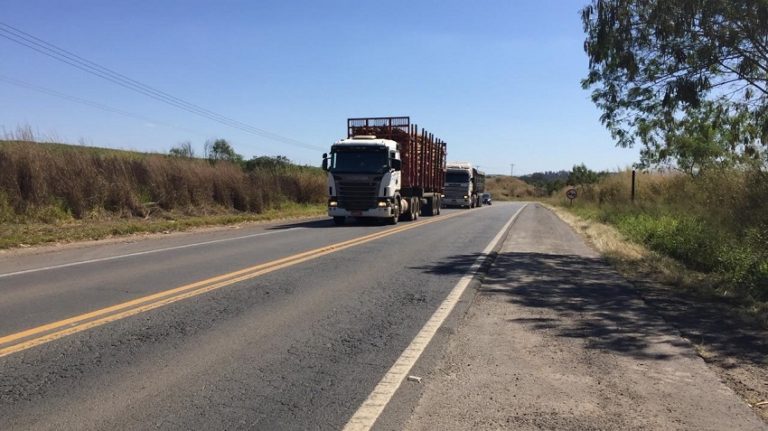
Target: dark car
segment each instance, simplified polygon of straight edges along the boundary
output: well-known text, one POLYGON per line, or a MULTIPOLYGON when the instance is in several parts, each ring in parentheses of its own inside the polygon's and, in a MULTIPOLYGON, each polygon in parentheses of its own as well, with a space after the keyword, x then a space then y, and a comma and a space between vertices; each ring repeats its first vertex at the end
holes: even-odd
POLYGON ((482 196, 482 203, 485 205, 490 205, 492 204, 492 200, 491 195, 490 193, 483 193, 482 196))

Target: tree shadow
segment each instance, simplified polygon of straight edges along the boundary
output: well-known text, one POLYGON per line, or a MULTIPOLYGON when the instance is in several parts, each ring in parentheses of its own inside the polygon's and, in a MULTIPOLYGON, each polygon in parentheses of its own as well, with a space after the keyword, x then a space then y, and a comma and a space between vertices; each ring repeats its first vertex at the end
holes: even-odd
MULTIPOLYGON (((512 324, 521 324, 537 331, 547 331, 561 337, 583 339, 587 348, 614 352, 642 359, 664 360, 683 355, 694 355, 690 343, 676 336, 679 331, 693 343, 699 342, 688 334, 705 334, 706 348, 718 354, 735 355, 756 364, 765 364, 768 353, 765 331, 745 329, 738 319, 723 310, 713 313, 711 304, 683 302, 671 295, 647 300, 643 296, 646 290, 637 288, 629 283, 601 259, 570 255, 512 252, 499 254, 492 268, 484 277, 479 295, 504 295, 510 303, 524 308, 533 313, 521 313, 524 317, 507 320, 512 324)), ((418 268, 430 274, 465 274, 477 258, 478 254, 455 255, 436 264, 418 268)))

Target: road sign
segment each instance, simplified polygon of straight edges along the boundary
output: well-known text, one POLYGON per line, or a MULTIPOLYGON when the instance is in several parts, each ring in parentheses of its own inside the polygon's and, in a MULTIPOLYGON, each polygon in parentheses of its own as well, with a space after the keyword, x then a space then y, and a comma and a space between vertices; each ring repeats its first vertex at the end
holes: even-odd
POLYGON ((569 203, 572 205, 573 200, 577 197, 577 191, 575 188, 571 188, 566 191, 566 197, 569 199, 569 203))

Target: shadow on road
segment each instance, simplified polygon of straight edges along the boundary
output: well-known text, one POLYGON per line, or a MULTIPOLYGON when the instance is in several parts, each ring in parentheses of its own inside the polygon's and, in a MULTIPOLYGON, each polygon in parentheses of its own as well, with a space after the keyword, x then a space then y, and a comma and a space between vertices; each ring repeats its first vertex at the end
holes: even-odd
POLYGON ((337 226, 333 223, 333 219, 329 218, 315 219, 316 220, 291 222, 268 227, 267 230, 282 230, 294 228, 321 228, 325 229, 326 228, 350 226, 380 226, 386 224, 382 221, 377 219, 365 218, 357 219, 349 217, 343 226, 337 226))
POLYGON ((268 227, 267 230, 283 230, 295 228, 328 228, 334 226, 332 219, 328 218, 324 218, 320 219, 316 219, 307 221, 302 221, 290 222, 272 226, 268 227))
MULTIPOLYGON (((674 349, 689 345, 675 336, 675 328, 693 343, 701 344, 696 337, 700 335, 708 350, 720 355, 737 356, 749 362, 764 364, 768 355, 768 346, 763 332, 745 330, 736 318, 727 315, 727 310, 716 309, 716 304, 692 303, 670 295, 656 295, 652 298, 644 298, 647 290, 637 288, 627 282, 602 260, 580 256, 533 253, 502 253, 496 258, 494 266, 485 277, 479 295, 505 295, 510 303, 530 309, 542 310, 541 318, 527 318, 510 319, 510 323, 526 325, 534 330, 547 330, 559 336, 584 339, 587 348, 610 351, 642 359, 664 360, 690 349, 674 349)), ((430 274, 464 274, 477 259, 477 254, 456 255, 434 265, 418 268, 430 274)))

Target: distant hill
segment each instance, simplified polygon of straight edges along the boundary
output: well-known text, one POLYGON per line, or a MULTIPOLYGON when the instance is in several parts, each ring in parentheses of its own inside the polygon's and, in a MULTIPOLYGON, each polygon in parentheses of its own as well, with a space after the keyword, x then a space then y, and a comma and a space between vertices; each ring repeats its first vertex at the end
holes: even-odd
POLYGON ((505 200, 524 199, 534 196, 534 187, 515 177, 503 175, 494 175, 486 177, 486 191, 492 194, 493 200, 505 200))

